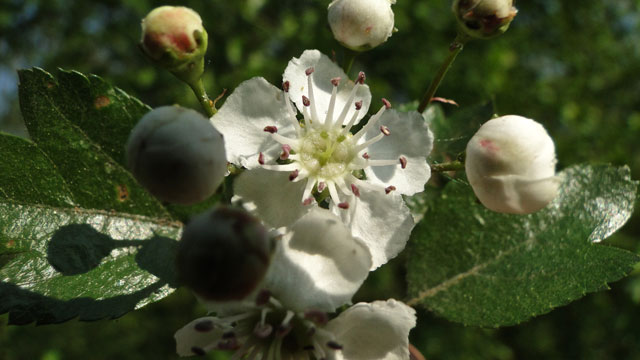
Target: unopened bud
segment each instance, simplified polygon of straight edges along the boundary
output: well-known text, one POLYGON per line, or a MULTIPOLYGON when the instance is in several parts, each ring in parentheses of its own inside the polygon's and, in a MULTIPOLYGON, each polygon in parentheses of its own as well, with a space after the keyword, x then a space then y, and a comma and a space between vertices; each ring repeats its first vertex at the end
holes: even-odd
POLYGON ((502 34, 508 29, 509 25, 517 13, 517 9, 513 6, 514 0, 455 0, 452 8, 461 29, 471 37, 484 39, 493 37, 502 34))
POLYGON ((142 32, 141 47, 146 55, 155 63, 165 68, 182 80, 188 83, 193 83, 200 78, 204 70, 204 56, 207 49, 208 37, 198 13, 186 7, 162 6, 151 11, 142 21, 142 32))
POLYGON ((394 30, 394 14, 391 8, 391 4, 395 4, 396 0, 333 0, 328 7, 328 21, 335 38, 339 42, 344 46, 356 51, 364 51, 375 47, 386 41, 392 34, 394 30))
POLYGON ((270 263, 272 248, 272 243, 267 231, 258 219, 241 209, 229 207, 219 207, 194 217, 184 229, 179 245, 176 261, 177 268, 180 281, 205 300, 214 301, 235 301, 242 300, 253 292, 263 279, 270 263))
POLYGON ((540 210, 556 197, 559 185, 559 178, 555 176, 555 168, 556 160, 554 143, 542 125, 530 119, 515 115, 509 115, 493 119, 483 124, 467 145, 465 167, 468 180, 481 203, 491 210, 504 213, 527 214, 540 210))
POLYGON ((127 159, 129 168, 140 184, 161 200, 181 204, 193 204, 204 200, 214 193, 222 181, 227 171, 224 141, 222 136, 205 116, 194 110, 173 106, 163 106, 155 109, 144 115, 132 131, 127 144, 127 159))

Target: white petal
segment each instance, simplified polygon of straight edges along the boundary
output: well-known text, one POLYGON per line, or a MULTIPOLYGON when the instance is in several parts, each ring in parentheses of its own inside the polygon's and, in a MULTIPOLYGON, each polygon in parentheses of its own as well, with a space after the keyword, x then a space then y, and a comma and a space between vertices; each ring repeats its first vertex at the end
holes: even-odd
POLYGON ((288 178, 290 173, 256 168, 244 172, 234 181, 234 193, 242 199, 245 203, 246 208, 252 212, 270 226, 276 228, 291 225, 315 205, 302 205, 302 198, 306 181, 291 182, 288 178))
POLYGON ((353 196, 349 199, 349 209, 341 209, 332 203, 332 211, 340 216, 345 224, 350 228, 353 236, 362 239, 369 249, 373 259, 371 270, 374 270, 399 254, 404 248, 414 225, 413 219, 408 208, 400 195, 395 192, 385 194, 384 189, 369 189, 365 187, 360 187, 360 196, 357 198, 353 196))
POLYGON ((191 356, 196 355, 192 350, 193 346, 201 349, 220 340, 224 331, 221 327, 217 325, 217 318, 213 317, 204 317, 194 320, 177 331, 174 336, 176 343, 176 350, 179 356, 191 356), (206 332, 204 327, 199 327, 200 331, 196 330, 196 325, 205 323, 211 325, 211 329, 206 332))
POLYGON ((292 226, 291 231, 283 237, 272 260, 272 264, 266 279, 266 287, 288 308, 298 311, 313 309, 330 312, 342 305, 349 302, 367 276, 371 265, 371 256, 367 248, 360 240, 354 239, 340 219, 327 210, 316 207, 292 226))
MULTIPOLYGON (((390 131, 390 135, 371 145, 367 150, 371 160, 395 160, 403 156, 408 160, 406 168, 402 169, 399 160, 396 165, 369 167, 364 170, 369 182, 385 187, 393 185, 400 194, 411 195, 424 190, 424 186, 431 176, 430 168, 425 159, 432 150, 434 137, 421 115, 417 112, 403 113, 392 109, 384 112, 379 123, 388 127, 390 131)), ((363 142, 376 136, 380 133, 379 127, 375 126, 368 131, 360 142, 363 142)))
POLYGON ((276 126, 280 135, 292 138, 296 137, 294 127, 288 118, 288 114, 282 91, 269 83, 263 78, 253 78, 240 84, 229 97, 219 111, 213 116, 211 120, 216 129, 224 135, 227 157, 231 163, 249 168, 259 167, 258 158, 260 151, 264 154, 265 162, 272 164, 281 152, 281 145, 272 139, 263 129, 267 126, 276 126))
POLYGON ((337 342, 343 346, 342 351, 336 354, 338 359, 351 360, 409 360, 408 339, 409 332, 416 324, 415 310, 401 302, 391 299, 386 301, 377 301, 370 303, 359 303, 346 310, 327 324, 326 329, 333 333, 337 342))
MULTIPOLYGON (((290 81, 290 96, 300 110, 303 110, 302 95, 309 96, 307 76, 304 71, 313 67, 312 82, 315 102, 320 122, 324 122, 329 105, 333 86, 330 80, 337 77, 342 79, 338 88, 334 113, 334 119, 340 115, 355 84, 351 81, 340 67, 334 63, 325 55, 316 50, 305 50, 300 57, 291 59, 283 75, 283 81, 290 81)), ((355 111, 355 102, 362 100, 363 104, 357 119, 356 123, 366 115, 371 101, 371 94, 367 84, 360 86, 345 118, 343 124, 349 121, 355 111)))

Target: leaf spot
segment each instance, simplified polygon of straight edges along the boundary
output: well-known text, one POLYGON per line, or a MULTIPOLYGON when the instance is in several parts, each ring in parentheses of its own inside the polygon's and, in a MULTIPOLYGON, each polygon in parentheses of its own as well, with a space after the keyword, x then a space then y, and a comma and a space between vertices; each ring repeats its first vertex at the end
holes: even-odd
POLYGON ((94 106, 96 109, 100 109, 109 105, 110 105, 111 101, 110 100, 107 96, 102 95, 97 97, 96 97, 94 101, 94 106))

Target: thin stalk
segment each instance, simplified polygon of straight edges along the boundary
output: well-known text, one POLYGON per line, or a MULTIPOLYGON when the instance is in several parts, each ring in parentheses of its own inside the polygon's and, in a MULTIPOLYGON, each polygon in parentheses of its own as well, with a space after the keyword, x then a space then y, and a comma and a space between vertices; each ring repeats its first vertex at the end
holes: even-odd
POLYGON ((359 52, 346 48, 345 47, 345 52, 343 62, 343 68, 348 77, 349 73, 353 65, 355 59, 359 53, 359 52))
POLYGON ((436 164, 432 164, 430 165, 431 169, 431 171, 435 173, 438 172, 442 172, 455 171, 464 170, 465 166, 463 162, 457 160, 455 161, 449 162, 436 164))
POLYGON ((462 34, 458 34, 454 40, 450 45, 449 50, 449 54, 440 67, 435 77, 432 81, 428 89, 424 95, 417 111, 420 113, 424 112, 434 96, 440 84, 459 53, 461 52, 465 44, 470 38, 466 35, 462 34))
POLYGON ((193 83, 188 83, 206 113, 209 117, 213 116, 217 111, 214 103, 208 96, 204 88, 202 80, 200 79, 193 83))

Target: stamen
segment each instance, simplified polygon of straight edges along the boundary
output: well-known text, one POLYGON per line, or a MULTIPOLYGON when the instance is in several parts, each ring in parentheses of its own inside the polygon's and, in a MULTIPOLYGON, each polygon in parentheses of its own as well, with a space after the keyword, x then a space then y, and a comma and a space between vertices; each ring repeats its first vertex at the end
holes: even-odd
POLYGON ((263 130, 272 134, 276 133, 278 130, 276 126, 266 126, 263 130))
POLYGON ((308 107, 308 105, 309 107, 311 103, 309 99, 309 98, 304 95, 302 95, 302 97, 303 105, 308 107))
POLYGON ((390 109, 391 108, 391 104, 387 99, 383 98, 382 97, 382 101, 384 105, 387 109, 390 109))
POLYGON ((313 198, 311 195, 311 193, 315 184, 315 179, 311 177, 307 180, 307 181, 303 194, 302 198, 303 200, 303 205, 309 205, 313 202, 313 198))
POLYGON ((262 168, 268 170, 281 171, 286 172, 290 172, 298 169, 298 164, 294 163, 289 163, 291 164, 276 165, 272 165, 266 164, 268 165, 262 165, 262 168))
POLYGON ((360 101, 356 102, 355 105, 356 110, 360 110, 362 108, 363 102, 361 99, 360 101))
POLYGON ((327 347, 328 347, 334 350, 342 350, 343 348, 343 346, 334 341, 329 341, 326 343, 327 347))
POLYGON ((389 136, 390 135, 390 131, 389 128, 383 125, 380 126, 380 130, 385 136, 389 136))
POLYGON ((312 67, 308 68, 305 71, 306 76, 307 76, 311 75, 314 71, 314 68, 312 67))
POLYGON ((283 81, 282 87, 284 92, 288 93, 289 91, 290 86, 290 82, 289 81, 285 81, 284 83, 283 81))
POLYGON ((297 139, 292 139, 281 135, 276 133, 272 133, 271 136, 273 139, 281 144, 287 144, 291 146, 295 149, 299 147, 299 140, 297 139))
POLYGON ((264 165, 265 163, 264 158, 264 154, 261 152, 260 151, 258 158, 258 162, 260 165, 264 165))
POLYGON ((288 310, 286 315, 280 326, 278 327, 277 331, 277 335, 280 337, 285 337, 292 329, 292 327, 290 323, 295 314, 292 310, 288 310))
POLYGON ((370 157, 368 153, 366 152, 362 154, 362 158, 366 159, 366 160, 370 159, 370 157))
POLYGON ((307 74, 308 86, 308 96, 311 103, 310 106, 311 112, 311 116, 313 120, 313 121, 317 121, 319 118, 317 113, 316 104, 314 96, 314 92, 313 88, 312 79, 310 75, 312 74, 314 70, 313 68, 310 68, 305 71, 306 76, 307 74))
POLYGON ((385 194, 389 194, 391 192, 396 190, 396 187, 392 185, 391 185, 385 188, 385 194))
POLYGON ((334 87, 338 87, 340 83, 341 79, 340 77, 336 77, 331 79, 331 82, 334 87))
POLYGON ((360 71, 356 80, 356 83, 359 84, 364 84, 365 80, 366 80, 366 76, 364 72, 362 71, 360 71))
POLYGON ((280 156, 281 161, 282 160, 286 160, 289 158, 291 149, 290 145, 286 144, 285 144, 283 145, 282 146, 282 152, 280 156))
POLYGON ((290 173, 289 176, 289 181, 293 181, 294 180, 298 177, 299 173, 299 171, 300 170, 296 169, 290 173))
POLYGON ((357 142, 370 128, 376 124, 379 119, 386 109, 386 107, 382 106, 375 115, 370 118, 367 124, 356 133, 352 139, 353 142, 357 142))
POLYGON ((381 140, 386 135, 383 133, 381 133, 369 140, 361 144, 357 145, 354 149, 355 152, 359 152, 367 148, 371 145, 381 140))
POLYGON ((343 210, 349 209, 349 203, 347 202, 342 202, 338 204, 338 207, 341 209, 345 209, 343 210))
POLYGON ((351 190, 356 197, 359 197, 360 196, 360 192, 358 187, 354 184, 351 184, 351 190))
POLYGON ((345 127, 341 130, 340 135, 343 135, 350 131, 350 130, 355 123, 355 121, 356 121, 360 111, 361 110, 357 108, 355 112, 353 114, 350 120, 345 127))
POLYGON ((317 192, 320 193, 324 191, 326 187, 326 183, 324 182, 319 182, 317 186, 317 192))
MULTIPOLYGON (((326 129, 330 129, 333 124, 333 114, 335 106, 336 99, 337 93, 337 85, 333 85, 332 92, 329 105, 325 119, 325 124, 324 124, 326 129)), ((331 80, 332 84, 334 83, 333 79, 331 80)), ((339 124, 340 126, 343 124, 339 124)))
POLYGON ((406 157, 402 156, 399 159, 400 165, 401 163, 401 168, 404 169, 405 169, 407 165, 407 161, 406 157))

